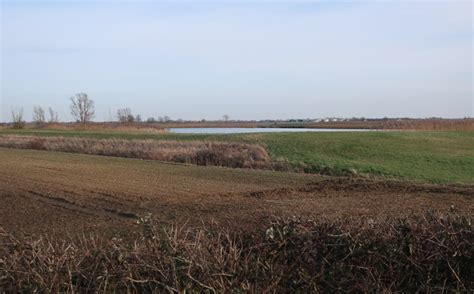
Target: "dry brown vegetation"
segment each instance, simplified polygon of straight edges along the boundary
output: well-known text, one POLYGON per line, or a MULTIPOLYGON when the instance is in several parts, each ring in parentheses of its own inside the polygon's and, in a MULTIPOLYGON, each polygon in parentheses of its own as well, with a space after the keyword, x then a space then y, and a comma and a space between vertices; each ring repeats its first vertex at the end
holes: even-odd
MULTIPOLYGON (((41 129, 64 131, 96 131, 119 132, 129 132, 152 133, 166 133, 167 131, 163 126, 159 126, 151 124, 143 123, 122 123, 116 122, 104 123, 90 122, 86 124, 74 123, 48 123, 41 126, 41 129)), ((31 124, 25 128, 35 129, 38 127, 31 124)))
POLYGON ((266 228, 237 233, 213 226, 190 229, 183 226, 157 226, 149 216, 138 221, 143 231, 141 236, 131 242, 115 238, 85 237, 77 239, 62 240, 46 238, 19 240, 5 232, 0 232, 0 291, 11 292, 125 292, 131 293, 200 291, 212 293, 249 291, 254 293, 271 292, 446 292, 474 291, 474 233, 470 219, 453 213, 443 214, 426 213, 379 223, 366 218, 357 222, 338 219, 301 220, 296 218, 271 221, 266 228))
POLYGON ((474 119, 440 119, 418 120, 387 121, 383 124, 381 128, 386 129, 412 130, 435 131, 474 131, 474 119))
POLYGON ((235 127, 252 128, 303 128, 326 129, 387 129, 410 130, 443 131, 443 130, 454 131, 470 131, 474 130, 474 119, 469 118, 463 119, 381 119, 359 120, 340 121, 330 122, 312 122, 308 121, 302 122, 288 122, 284 121, 266 122, 254 122, 250 121, 234 122, 192 122, 176 123, 172 122, 161 124, 157 124, 154 126, 160 126, 164 128, 203 127, 226 127, 231 128, 235 127))
MULTIPOLYGON (((106 131, 129 132, 164 133, 170 128, 305 128, 328 129, 378 129, 411 130, 431 130, 436 131, 449 130, 470 131, 474 130, 474 118, 466 118, 464 119, 381 119, 359 120, 328 122, 314 122, 308 121, 300 122, 278 121, 261 122, 257 121, 186 121, 180 122, 176 121, 147 123, 149 122, 90 122, 85 124, 65 122, 67 123, 45 123, 40 126, 41 129, 72 131, 106 131)), ((23 126, 28 129, 37 129, 39 126, 33 123, 28 123, 23 126)), ((5 123, 4 128, 9 127, 5 123)), ((10 123, 9 128, 13 127, 10 123)))
POLYGON ((184 163, 202 165, 210 165, 241 168, 262 167, 268 166, 270 162, 270 157, 264 148, 255 144, 220 142, 186 141, 187 142, 170 141, 142 140, 102 139, 54 137, 24 136, 7 135, 5 136, 0 136, 0 147, 41 150, 112 156, 184 163))

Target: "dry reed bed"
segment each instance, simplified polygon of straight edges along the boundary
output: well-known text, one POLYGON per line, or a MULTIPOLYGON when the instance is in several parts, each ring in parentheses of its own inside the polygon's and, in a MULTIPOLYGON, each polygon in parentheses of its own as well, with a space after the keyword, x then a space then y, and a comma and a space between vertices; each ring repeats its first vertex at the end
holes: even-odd
MULTIPOLYGON (((173 122, 156 122, 152 123, 144 122, 123 123, 117 122, 92 122, 85 124, 67 122, 59 123, 46 123, 42 124, 32 123, 26 123, 24 127, 27 129, 39 129, 52 130, 75 131, 137 132, 144 133, 166 133, 168 128, 270 128, 313 128, 356 129, 387 129, 410 130, 441 131, 474 131, 474 118, 465 118, 463 119, 404 119, 400 120, 396 119, 360 120, 332 122, 271 122, 237 121, 230 122, 218 121, 209 121, 201 122, 197 121, 173 122)), ((0 124, 0 129, 5 129, 14 128, 10 122, 9 124, 0 124)))
POLYGON ((202 165, 211 165, 242 168, 264 167, 270 164, 270 157, 266 151, 262 146, 254 144, 221 142, 187 141, 188 142, 169 141, 143 140, 103 139, 26 136, 5 135, 0 137, 0 147, 41 150, 112 156, 175 162, 202 165))
POLYGON ((469 118, 465 119, 441 119, 419 120, 393 121, 388 121, 382 124, 382 129, 390 129, 411 130, 434 131, 474 131, 474 119, 469 118))
POLYGON ((95 131, 102 132, 100 131, 113 132, 128 132, 151 133, 168 133, 167 129, 162 126, 154 124, 148 123, 130 123, 108 122, 103 123, 99 122, 91 122, 86 124, 74 123, 45 123, 41 124, 33 123, 27 123, 25 126, 26 129, 40 129, 47 130, 70 131, 95 131))
POLYGON ((390 292, 394 291, 421 292, 474 291, 474 232, 469 218, 451 213, 444 215, 427 214, 377 223, 367 219, 356 224, 340 220, 323 220, 313 221, 292 219, 274 221, 267 230, 257 230, 253 232, 233 233, 214 227, 203 227, 199 229, 187 229, 182 226, 157 227, 150 217, 141 218, 140 225, 143 231, 140 237, 129 242, 118 239, 106 240, 96 237, 83 237, 78 240, 53 240, 46 238, 31 240, 19 240, 5 232, 0 233, 0 292, 165 292, 201 291, 206 292, 348 292, 390 292))

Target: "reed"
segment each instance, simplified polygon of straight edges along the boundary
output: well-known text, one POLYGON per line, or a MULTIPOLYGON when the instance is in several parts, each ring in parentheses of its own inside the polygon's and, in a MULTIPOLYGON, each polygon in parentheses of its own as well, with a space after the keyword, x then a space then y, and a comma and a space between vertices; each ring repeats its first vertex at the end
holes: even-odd
POLYGON ((23 136, 9 135, 0 136, 0 147, 41 150, 111 156, 174 162, 201 165, 209 165, 240 168, 264 167, 270 164, 270 157, 265 149, 261 145, 232 142, 198 141, 180 141, 146 140, 102 139, 58 137, 23 136))
POLYGON ((429 131, 474 131, 474 119, 467 118, 465 119, 435 119, 419 120, 389 121, 385 122, 381 127, 383 129, 416 130, 429 131))

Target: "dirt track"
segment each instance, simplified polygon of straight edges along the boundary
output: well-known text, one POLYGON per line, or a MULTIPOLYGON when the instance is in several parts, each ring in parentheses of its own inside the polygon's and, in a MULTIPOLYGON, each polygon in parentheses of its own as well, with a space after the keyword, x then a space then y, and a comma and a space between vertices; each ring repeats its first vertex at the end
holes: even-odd
POLYGON ((191 224, 212 221, 240 228, 262 224, 266 218, 273 216, 328 216, 381 218, 408 214, 428 208, 446 210, 453 206, 459 211, 472 215, 474 211, 474 187, 426 185, 419 185, 391 182, 371 182, 363 180, 333 179, 301 174, 178 165, 139 160, 38 151, 5 149, 0 148, 0 227, 16 234, 71 234, 94 231, 106 231, 110 233, 126 232, 135 226, 136 218, 151 212, 161 222, 187 222, 191 224))

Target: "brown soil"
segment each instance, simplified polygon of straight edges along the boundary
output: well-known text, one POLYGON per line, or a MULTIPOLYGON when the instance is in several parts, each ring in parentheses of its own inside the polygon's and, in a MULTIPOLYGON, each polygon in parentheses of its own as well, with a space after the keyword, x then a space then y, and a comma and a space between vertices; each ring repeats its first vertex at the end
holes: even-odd
POLYGON ((176 222, 199 226, 203 222, 214 222, 239 229, 264 225, 267 219, 275 216, 332 217, 358 218, 367 217, 375 220, 403 216, 428 209, 445 210, 454 208, 462 213, 472 215, 474 211, 474 186, 429 185, 395 182, 372 181, 360 179, 327 178, 314 175, 182 165, 139 160, 41 151, 0 149, 0 226, 16 235, 31 234, 74 235, 78 233, 101 232, 125 235, 137 229, 135 224, 138 218, 150 213, 162 223, 176 222))

